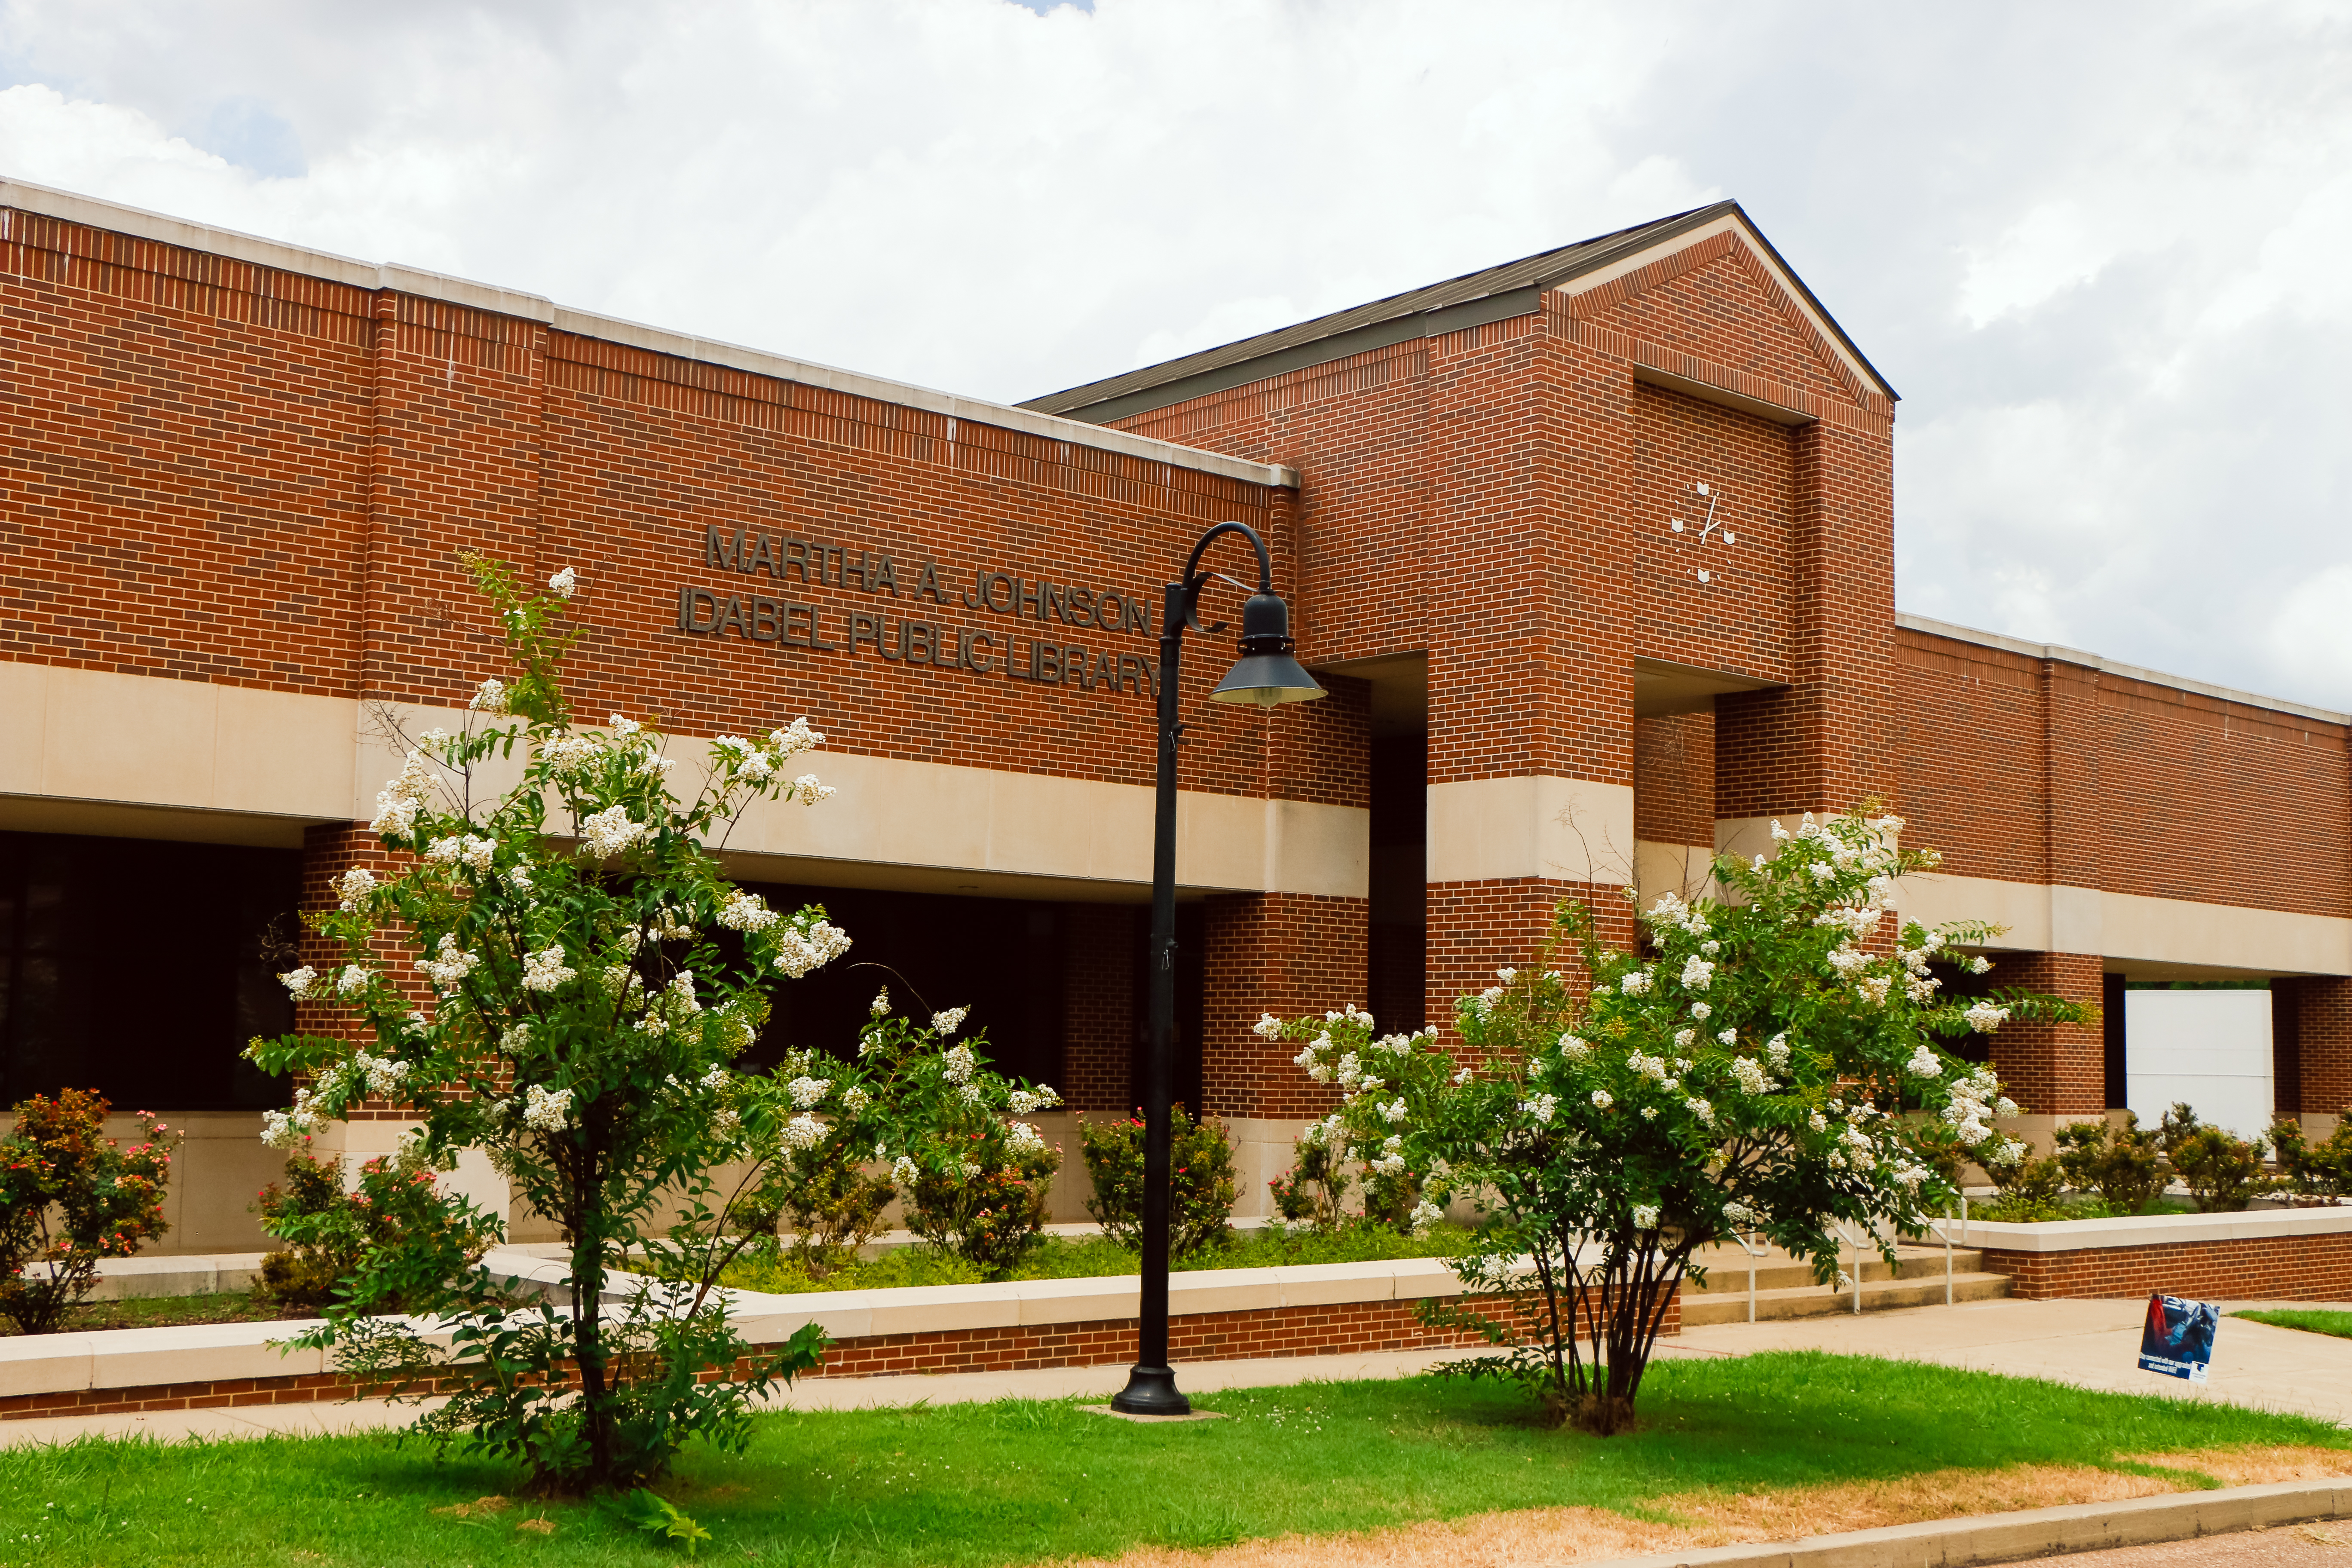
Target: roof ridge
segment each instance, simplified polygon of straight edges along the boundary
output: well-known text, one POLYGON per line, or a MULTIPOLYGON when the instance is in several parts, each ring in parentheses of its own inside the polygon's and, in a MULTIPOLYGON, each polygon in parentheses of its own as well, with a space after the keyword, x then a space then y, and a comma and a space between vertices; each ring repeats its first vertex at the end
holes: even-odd
POLYGON ((1544 291, 1582 275, 1611 267, 1678 236, 1731 217, 1794 287, 1794 292, 1862 368, 1891 398, 1892 390, 1734 199, 1727 198, 1313 317, 1292 324, 1023 401, 1017 406, 1103 424, 1197 395, 1402 342, 1467 328, 1535 310, 1544 291))

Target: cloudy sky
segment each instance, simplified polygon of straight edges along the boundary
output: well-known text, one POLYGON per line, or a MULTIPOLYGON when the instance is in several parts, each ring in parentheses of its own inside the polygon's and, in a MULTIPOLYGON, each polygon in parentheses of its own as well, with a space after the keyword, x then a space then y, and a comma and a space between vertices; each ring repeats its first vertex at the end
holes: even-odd
POLYGON ((0 0, 0 173, 377 260, 395 260, 532 290, 579 306, 990 398, 1023 398, 1727 195, 1737 197, 1904 395, 1897 437, 1898 597, 1906 609, 2343 710, 2352 693, 2352 4, 1565 4, 1100 0, 1090 8, 991 0, 399 5, 0 0))

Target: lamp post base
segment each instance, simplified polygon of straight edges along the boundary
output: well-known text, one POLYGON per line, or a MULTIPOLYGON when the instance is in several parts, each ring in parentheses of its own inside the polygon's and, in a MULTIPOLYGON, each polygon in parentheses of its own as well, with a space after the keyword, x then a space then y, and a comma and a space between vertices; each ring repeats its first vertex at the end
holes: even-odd
POLYGON ((1112 1410, 1126 1415, 1170 1416, 1192 1414, 1190 1401, 1177 1390, 1172 1367, 1136 1364, 1131 1367, 1129 1383, 1110 1401, 1112 1410))

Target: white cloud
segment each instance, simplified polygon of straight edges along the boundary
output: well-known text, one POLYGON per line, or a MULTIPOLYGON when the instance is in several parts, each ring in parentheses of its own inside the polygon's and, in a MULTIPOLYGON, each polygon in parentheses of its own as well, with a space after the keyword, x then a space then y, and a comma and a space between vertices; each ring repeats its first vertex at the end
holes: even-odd
POLYGON ((1959 289, 1958 312, 1972 329, 1979 329, 2001 316, 2032 309, 2065 289, 2089 281, 2113 256, 2108 245, 2093 233, 2080 208, 2072 202, 2059 200, 2036 206, 1990 247, 1965 250, 1968 267, 1959 289))

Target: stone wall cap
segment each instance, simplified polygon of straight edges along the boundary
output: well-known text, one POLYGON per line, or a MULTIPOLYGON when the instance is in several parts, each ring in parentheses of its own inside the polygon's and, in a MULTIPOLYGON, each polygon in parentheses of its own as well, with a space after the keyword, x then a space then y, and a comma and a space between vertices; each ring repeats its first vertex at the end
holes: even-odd
POLYGON ((2120 1219, 2093 1219, 2036 1223, 1971 1221, 1953 1237, 1958 1245, 1986 1250, 2045 1253, 2352 1233, 2352 1206, 2247 1211, 2242 1213, 2148 1215, 2120 1219))

